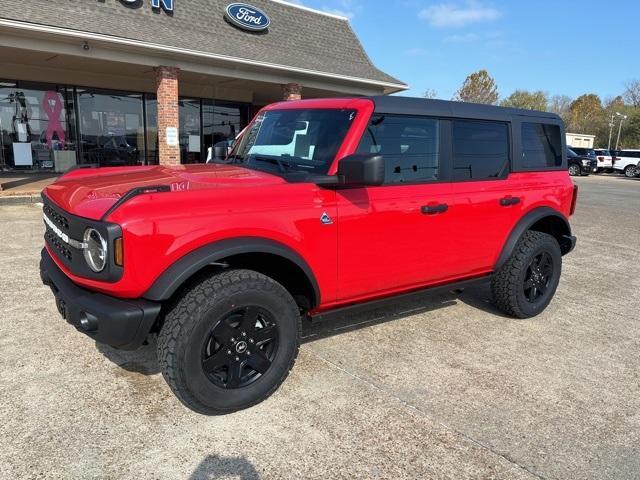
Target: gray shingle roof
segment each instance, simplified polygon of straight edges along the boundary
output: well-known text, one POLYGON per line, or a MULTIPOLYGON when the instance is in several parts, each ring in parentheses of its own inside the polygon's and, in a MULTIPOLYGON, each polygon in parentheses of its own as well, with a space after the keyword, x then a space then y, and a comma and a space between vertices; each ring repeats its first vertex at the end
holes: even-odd
POLYGON ((151 0, 141 0, 137 9, 127 7, 120 0, 2 0, 1 18, 119 37, 139 41, 291 67, 399 85, 404 83, 378 69, 372 63, 346 19, 314 12, 271 0, 253 0, 247 2, 265 11, 272 21, 267 33, 249 33, 230 25, 224 18, 224 10, 231 0, 176 0, 173 16, 151 10, 151 0))

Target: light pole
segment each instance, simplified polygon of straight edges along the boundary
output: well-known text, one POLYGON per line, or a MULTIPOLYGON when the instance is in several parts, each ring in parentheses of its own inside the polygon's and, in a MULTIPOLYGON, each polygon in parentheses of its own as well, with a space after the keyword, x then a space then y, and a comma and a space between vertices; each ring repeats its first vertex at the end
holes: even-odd
POLYGON ((619 142, 620 141, 621 129, 623 121, 627 119, 627 115, 623 115, 617 112, 616 111, 616 115, 620 117, 619 131, 618 132, 616 144, 616 150, 618 150, 619 142))
POLYGON ((614 120, 616 113, 612 113, 609 125, 610 129, 608 144, 608 146, 607 150, 610 150, 611 148, 612 133, 614 125, 614 120))

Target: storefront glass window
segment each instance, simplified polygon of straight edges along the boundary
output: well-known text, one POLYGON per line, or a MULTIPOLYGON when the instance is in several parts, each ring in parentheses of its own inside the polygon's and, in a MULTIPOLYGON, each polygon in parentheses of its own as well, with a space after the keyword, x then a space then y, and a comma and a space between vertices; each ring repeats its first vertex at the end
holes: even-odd
POLYGON ((61 171, 66 164, 75 164, 75 152, 69 138, 64 88, 53 85, 22 82, 0 82, 0 164, 3 168, 49 170, 61 171))
MULTIPOLYGON (((0 169, 37 170, 64 172, 77 164, 98 164, 102 166, 151 165, 159 163, 157 98, 155 94, 132 93, 89 88, 5 80, 0 80, 0 169)), ((249 105, 245 104, 196 98, 181 98, 179 102, 181 163, 205 163, 209 149, 218 144, 231 143, 248 122, 249 105)))
POLYGON ((128 93, 77 88, 77 101, 81 162, 87 164, 97 164, 104 166, 141 165, 145 163, 145 136, 143 109, 143 95, 138 93, 128 93))
POLYGON ((248 106, 240 104, 221 101, 207 100, 203 100, 203 135, 205 151, 212 147, 225 142, 230 144, 248 123, 248 106))
POLYGON ((201 142, 201 104, 200 99, 191 99, 181 98, 179 102, 180 142, 181 156, 182 164, 195 163, 199 163, 205 160, 201 157, 201 151, 202 147, 201 142))

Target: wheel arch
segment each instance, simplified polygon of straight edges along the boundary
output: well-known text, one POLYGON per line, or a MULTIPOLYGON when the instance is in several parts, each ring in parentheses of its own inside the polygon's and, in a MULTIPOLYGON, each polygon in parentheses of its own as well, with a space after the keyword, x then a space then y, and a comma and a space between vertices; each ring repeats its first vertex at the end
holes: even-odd
POLYGON ((559 212, 549 207, 539 207, 529 212, 524 216, 520 220, 512 230, 509 235, 494 268, 495 271, 502 267, 510 257, 522 235, 529 230, 539 231, 553 236, 558 241, 563 256, 571 251, 575 244, 575 237, 572 236, 570 226, 568 220, 559 212))
POLYGON ((271 277, 280 282, 295 297, 296 291, 307 296, 309 305, 300 305, 309 309, 313 308, 320 304, 321 299, 319 286, 312 270, 303 257, 287 245, 268 239, 257 237, 243 237, 218 241, 201 247, 180 258, 165 270, 145 293, 142 298, 159 302, 168 300, 182 287, 199 274, 211 268, 242 268, 251 269, 271 277))

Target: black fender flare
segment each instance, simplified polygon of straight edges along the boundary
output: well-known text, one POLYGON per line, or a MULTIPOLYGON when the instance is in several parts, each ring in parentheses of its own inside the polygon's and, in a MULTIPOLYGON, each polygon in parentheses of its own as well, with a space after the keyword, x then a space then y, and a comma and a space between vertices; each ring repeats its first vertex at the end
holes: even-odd
POLYGON ((494 267, 494 272, 502 267, 507 261, 513 252, 519 240, 525 232, 529 230, 535 223, 547 217, 554 217, 561 220, 564 224, 565 230, 562 237, 567 237, 567 241, 571 243, 570 247, 563 249, 563 254, 569 253, 575 244, 575 237, 571 237, 571 229, 568 221, 564 215, 549 207, 539 207, 532 210, 522 217, 511 231, 494 267))
POLYGON ((309 279, 314 291, 316 305, 320 305, 320 290, 315 275, 305 260, 293 249, 281 243, 268 239, 257 237, 240 237, 232 239, 222 240, 201 247, 185 255, 170 266, 159 276, 145 293, 143 298, 157 302, 167 300, 190 278, 199 271, 212 264, 219 264, 222 259, 232 256, 247 253, 262 253, 271 254, 285 258, 299 267, 309 279))

